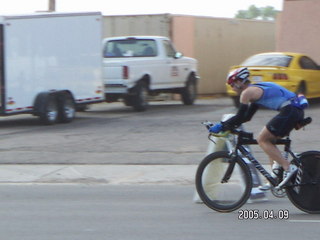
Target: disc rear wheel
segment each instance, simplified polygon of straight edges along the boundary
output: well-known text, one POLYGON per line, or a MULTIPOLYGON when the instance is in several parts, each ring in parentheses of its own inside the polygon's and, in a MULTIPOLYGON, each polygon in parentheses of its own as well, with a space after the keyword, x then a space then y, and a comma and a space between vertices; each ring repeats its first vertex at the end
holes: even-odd
POLYGON ((293 177, 292 177, 286 190, 287 195, 290 200, 296 207, 305 212, 310 213, 320 213, 320 156, 320 152, 314 151, 302 153, 300 158, 301 166, 298 170, 297 174, 293 177))

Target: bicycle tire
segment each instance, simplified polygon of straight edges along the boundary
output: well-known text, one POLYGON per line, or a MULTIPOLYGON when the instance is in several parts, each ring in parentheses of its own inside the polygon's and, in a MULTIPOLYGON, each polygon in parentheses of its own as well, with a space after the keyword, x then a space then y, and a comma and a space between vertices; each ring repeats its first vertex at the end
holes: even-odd
POLYGON ((320 213, 320 156, 320 152, 316 151, 309 151, 301 154, 300 158, 301 164, 301 172, 296 174, 296 176, 291 179, 288 186, 286 188, 286 192, 289 199, 297 208, 305 212, 310 213, 320 213))
POLYGON ((221 183, 221 179, 222 179, 228 166, 232 159, 231 155, 226 151, 219 151, 208 155, 202 160, 197 169, 195 183, 196 181, 196 188, 200 198, 209 208, 219 212, 231 212, 239 208, 244 205, 250 196, 252 188, 252 179, 250 169, 240 157, 237 157, 232 175, 227 183, 221 183))

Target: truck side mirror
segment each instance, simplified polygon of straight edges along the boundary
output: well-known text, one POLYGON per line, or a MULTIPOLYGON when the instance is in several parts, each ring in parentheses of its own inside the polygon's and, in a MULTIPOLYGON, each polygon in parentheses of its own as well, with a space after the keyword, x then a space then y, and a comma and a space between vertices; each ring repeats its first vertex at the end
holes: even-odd
POLYGON ((180 52, 176 52, 174 56, 175 59, 178 59, 183 57, 183 54, 180 52))

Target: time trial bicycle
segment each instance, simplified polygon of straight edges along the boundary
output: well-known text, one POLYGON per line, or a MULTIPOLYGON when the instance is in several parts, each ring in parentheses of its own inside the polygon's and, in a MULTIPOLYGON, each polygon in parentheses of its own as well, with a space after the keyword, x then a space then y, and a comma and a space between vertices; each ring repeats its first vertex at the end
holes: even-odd
MULTIPOLYGON (((202 201, 211 209, 221 212, 230 212, 239 208, 245 204, 250 196, 253 184, 250 170, 244 158, 248 159, 254 166, 270 183, 274 187, 273 191, 285 191, 289 199, 296 207, 305 212, 310 213, 320 213, 320 151, 308 151, 298 154, 294 153, 291 149, 291 140, 289 136, 285 138, 277 140, 275 144, 280 145, 284 145, 284 156, 297 166, 298 170, 296 174, 292 176, 288 183, 281 188, 276 187, 282 180, 282 176, 283 170, 278 173, 277 177, 272 177, 270 173, 265 169, 246 147, 248 145, 258 144, 252 133, 236 129, 227 132, 216 134, 210 132, 209 137, 210 141, 214 137, 232 137, 234 141, 233 149, 230 151, 220 151, 212 153, 207 156, 202 160, 197 169, 195 182, 197 191, 202 201)), ((311 118, 306 118, 300 123, 300 127, 303 127, 311 122, 311 118)), ((205 122, 206 127, 209 128, 213 123, 205 122)))

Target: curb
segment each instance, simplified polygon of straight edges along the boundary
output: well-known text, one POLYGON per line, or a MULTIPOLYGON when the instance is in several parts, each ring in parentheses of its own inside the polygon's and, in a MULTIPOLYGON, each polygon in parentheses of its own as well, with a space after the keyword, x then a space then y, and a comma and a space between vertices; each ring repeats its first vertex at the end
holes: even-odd
POLYGON ((115 185, 124 184, 128 185, 133 184, 140 184, 189 185, 194 184, 194 178, 197 167, 197 165, 67 165, 17 164, 8 165, 0 165, 0 184, 51 184, 60 184, 64 183, 77 184, 106 184, 115 185))

